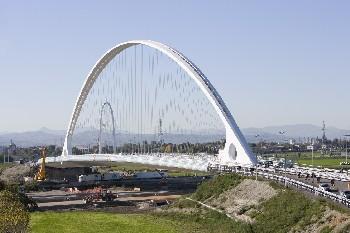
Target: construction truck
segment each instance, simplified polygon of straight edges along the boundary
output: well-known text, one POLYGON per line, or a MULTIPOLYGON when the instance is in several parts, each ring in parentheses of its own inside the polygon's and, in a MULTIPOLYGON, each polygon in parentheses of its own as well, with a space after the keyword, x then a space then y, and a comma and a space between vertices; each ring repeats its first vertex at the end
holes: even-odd
POLYGON ((88 194, 83 198, 84 203, 89 204, 91 204, 99 202, 112 202, 116 197, 117 199, 117 195, 114 195, 111 191, 104 188, 99 187, 91 190, 88 190, 84 191, 88 194))
POLYGON ((45 162, 46 156, 47 151, 45 147, 44 147, 40 149, 41 159, 41 164, 37 173, 34 178, 37 181, 44 181, 46 178, 45 162))

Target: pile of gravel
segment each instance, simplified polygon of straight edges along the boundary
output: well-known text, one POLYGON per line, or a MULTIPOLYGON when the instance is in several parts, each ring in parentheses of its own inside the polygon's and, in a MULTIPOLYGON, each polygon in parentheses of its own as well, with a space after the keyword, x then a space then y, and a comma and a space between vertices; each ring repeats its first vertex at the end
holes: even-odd
POLYGON ((17 166, 10 167, 1 172, 0 179, 1 180, 7 183, 17 183, 22 182, 24 181, 24 177, 32 175, 31 173, 31 169, 29 165, 15 165, 17 166))
POLYGON ((263 202, 268 200, 277 194, 278 192, 270 186, 268 182, 257 181, 249 179, 244 179, 240 184, 233 188, 224 192, 218 198, 209 201, 208 205, 209 204, 223 210, 228 214, 234 217, 247 222, 252 222, 253 220, 245 213, 247 213, 263 202))

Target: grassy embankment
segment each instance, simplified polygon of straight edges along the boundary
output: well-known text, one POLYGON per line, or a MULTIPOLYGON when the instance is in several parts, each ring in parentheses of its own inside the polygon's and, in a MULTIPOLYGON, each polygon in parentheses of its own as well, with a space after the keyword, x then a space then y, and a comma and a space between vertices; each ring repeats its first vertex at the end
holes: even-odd
MULTIPOLYGON (((202 215, 200 212, 193 212, 192 214, 176 213, 166 211, 159 213, 137 214, 128 215, 108 213, 76 211, 78 212, 39 212, 31 214, 31 227, 33 233, 68 232, 96 232, 97 229, 100 232, 145 232, 143 233, 152 232, 181 232, 185 233, 190 232, 201 232, 205 233, 214 232, 232 232, 232 229, 240 229, 244 224, 234 221, 219 213, 212 211, 206 213, 202 215)), ((219 179, 214 184, 210 183, 203 185, 195 195, 197 197, 205 198, 212 195, 213 192, 217 194, 238 183, 239 179, 235 175, 235 179, 219 179), (211 187, 216 190, 212 191, 211 187)), ((199 207, 196 203, 186 200, 181 200, 176 203, 170 208, 184 208, 199 207)))
MULTIPOLYGON (((298 163, 299 165, 304 166, 311 166, 312 164, 317 167, 318 166, 329 168, 337 169, 346 168, 350 169, 350 166, 342 165, 340 165, 340 162, 345 162, 346 159, 343 155, 342 157, 338 156, 323 155, 319 152, 314 152, 313 159, 314 160, 312 163, 312 153, 310 152, 303 152, 299 154, 294 152, 290 153, 286 152, 285 154, 281 153, 276 155, 278 156, 276 157, 282 158, 286 157, 286 158, 294 161, 298 163)), ((350 161, 350 157, 349 155, 349 160, 347 161, 350 161)))
MULTIPOLYGON (((313 224, 322 217, 327 209, 335 209, 341 212, 348 212, 348 210, 330 204, 324 200, 320 199, 310 199, 303 194, 290 189, 286 189, 274 183, 270 184, 279 191, 277 195, 273 197, 269 200, 254 208, 248 215, 255 221, 252 223, 245 223, 231 220, 223 214, 217 213, 213 215, 212 211, 208 211, 203 214, 203 211, 199 211, 197 206, 197 211, 192 208, 197 205, 188 200, 182 199, 177 202, 176 207, 184 209, 192 209, 191 214, 185 214, 170 216, 169 217, 175 219, 181 218, 190 221, 204 223, 209 219, 214 223, 219 223, 213 231, 209 230, 203 232, 288 232, 292 230, 298 230, 302 232, 309 226, 313 224)), ((236 175, 225 175, 202 184, 192 196, 195 199, 203 202, 211 198, 217 198, 223 192, 236 186, 244 179, 236 175)), ((346 232, 350 231, 350 224, 344 228, 342 232, 346 232)), ((249 208, 241 212, 248 212, 249 208)), ((326 227, 323 231, 327 232, 326 227)))
MULTIPOLYGON (((51 212, 39 213, 33 213, 31 224, 33 233, 38 232, 97 232, 145 232, 179 232, 190 233, 201 232, 205 233, 214 232, 218 233, 239 232, 288 232, 292 230, 297 230, 300 232, 320 219, 324 213, 326 209, 336 209, 339 211, 347 211, 337 207, 331 206, 326 202, 320 199, 311 199, 298 192, 289 189, 285 189, 275 184, 271 184, 274 188, 279 190, 277 195, 258 206, 254 207, 253 211, 249 211, 249 216, 254 219, 254 223, 249 223, 230 219, 225 215, 202 207, 198 204, 184 198, 179 200, 171 206, 162 211, 143 214, 124 215, 120 214, 92 212, 71 212, 55 213, 51 212)), ((202 184, 198 189, 191 197, 196 200, 203 201, 217 197, 222 193, 240 184, 243 178, 233 174, 218 177, 202 184)), ((332 227, 324 227, 321 232, 331 232, 332 227)), ((343 232, 350 231, 350 225, 343 229, 343 232)))

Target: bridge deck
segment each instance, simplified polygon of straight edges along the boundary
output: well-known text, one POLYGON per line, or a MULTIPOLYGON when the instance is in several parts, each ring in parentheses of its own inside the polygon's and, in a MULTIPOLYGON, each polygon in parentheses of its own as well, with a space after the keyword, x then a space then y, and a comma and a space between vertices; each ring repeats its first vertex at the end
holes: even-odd
POLYGON ((206 171, 209 163, 215 161, 215 157, 207 155, 199 156, 201 155, 175 154, 86 154, 82 155, 72 155, 66 156, 50 157, 46 158, 47 163, 54 162, 81 161, 100 161, 123 162, 127 162, 147 164, 153 165, 182 168, 201 171, 206 171))

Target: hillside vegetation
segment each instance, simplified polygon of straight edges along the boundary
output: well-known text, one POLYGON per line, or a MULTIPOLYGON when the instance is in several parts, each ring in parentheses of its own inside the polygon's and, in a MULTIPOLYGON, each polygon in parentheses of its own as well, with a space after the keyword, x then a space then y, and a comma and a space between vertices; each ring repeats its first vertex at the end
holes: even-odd
POLYGON ((167 207, 151 212, 139 214, 122 214, 80 211, 55 213, 51 212, 38 212, 31 215, 31 224, 32 232, 100 232, 138 232, 144 233, 151 232, 210 233, 237 233, 242 232, 246 233, 297 232, 318 232, 322 233, 333 232, 350 232, 350 216, 348 210, 331 204, 322 199, 312 199, 299 192, 286 188, 277 184, 264 181, 257 181, 232 174, 220 175, 200 185, 195 193, 190 196, 183 197, 167 207), (203 203, 213 208, 204 207, 203 203))
MULTIPOLYGON (((185 199, 181 199, 171 207, 167 211, 173 214, 173 218, 177 219, 182 218, 188 221, 201 222, 205 223, 208 219, 221 224, 214 224, 216 228, 212 229, 209 227, 206 232, 296 232, 350 232, 350 216, 348 210, 330 204, 322 199, 312 199, 297 191, 264 181, 257 181, 231 174, 229 175, 221 175, 201 185, 191 197, 193 199, 204 203, 217 209, 216 215, 210 210, 198 203, 185 199), (230 222, 228 224, 222 223, 224 221, 230 222)), ((186 231, 189 232, 197 232, 195 231, 186 231)))

